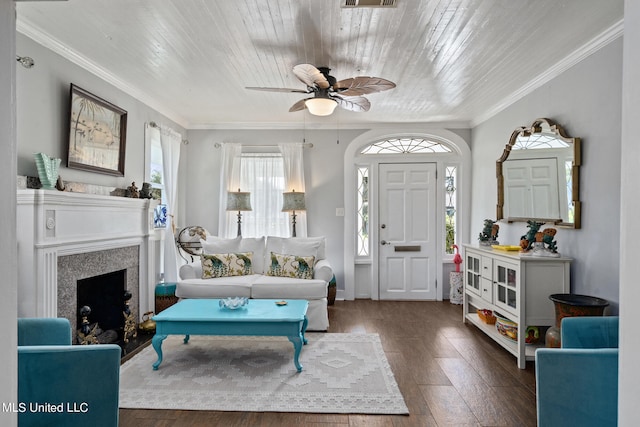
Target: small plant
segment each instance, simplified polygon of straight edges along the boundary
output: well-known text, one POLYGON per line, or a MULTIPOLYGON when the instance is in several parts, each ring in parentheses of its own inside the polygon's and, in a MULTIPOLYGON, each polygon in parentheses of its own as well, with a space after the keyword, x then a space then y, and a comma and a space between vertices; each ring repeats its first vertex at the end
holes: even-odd
POLYGON ((478 238, 480 242, 491 242, 495 243, 497 241, 499 229, 499 225, 494 221, 490 219, 484 219, 484 225, 483 229, 478 238))

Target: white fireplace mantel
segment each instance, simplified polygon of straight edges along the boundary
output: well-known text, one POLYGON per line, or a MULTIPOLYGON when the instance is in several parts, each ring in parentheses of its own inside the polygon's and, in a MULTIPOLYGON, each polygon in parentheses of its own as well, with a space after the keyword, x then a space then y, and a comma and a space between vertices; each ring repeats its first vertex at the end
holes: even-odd
POLYGON ((158 202, 154 200, 43 190, 17 190, 18 284, 18 317, 57 317, 57 257, 139 245, 139 314, 154 310, 154 292, 159 264, 158 255, 159 241, 163 238, 162 233, 153 229, 153 211, 158 202))

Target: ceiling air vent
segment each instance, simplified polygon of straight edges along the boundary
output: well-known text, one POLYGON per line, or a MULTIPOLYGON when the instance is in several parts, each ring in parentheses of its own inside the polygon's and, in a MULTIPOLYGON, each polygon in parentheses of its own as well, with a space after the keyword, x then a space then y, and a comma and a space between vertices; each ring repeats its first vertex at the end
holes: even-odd
POLYGON ((348 8, 375 7, 396 7, 397 0, 346 0, 343 7, 348 8))

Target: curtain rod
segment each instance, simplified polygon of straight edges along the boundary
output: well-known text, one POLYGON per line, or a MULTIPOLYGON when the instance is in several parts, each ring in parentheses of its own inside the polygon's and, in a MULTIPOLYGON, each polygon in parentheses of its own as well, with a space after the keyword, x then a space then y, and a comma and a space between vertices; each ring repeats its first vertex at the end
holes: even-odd
MULTIPOLYGON (((275 144, 265 144, 267 145, 259 144, 246 144, 242 143, 241 145, 243 146, 250 147, 254 147, 263 148, 261 147, 268 148, 276 148, 279 146, 275 144)), ((303 147, 306 148, 313 148, 313 143, 302 143, 303 147)), ((214 147, 218 148, 222 147, 222 143, 215 142, 214 147)))
MULTIPOLYGON (((148 125, 157 129, 162 130, 163 128, 155 122, 153 121, 149 122, 148 121, 148 125)), ((189 144, 189 140, 187 139, 183 139, 182 142, 184 145, 188 145, 189 144)), ((170 129, 174 131, 175 132, 173 129, 169 128, 170 129)))

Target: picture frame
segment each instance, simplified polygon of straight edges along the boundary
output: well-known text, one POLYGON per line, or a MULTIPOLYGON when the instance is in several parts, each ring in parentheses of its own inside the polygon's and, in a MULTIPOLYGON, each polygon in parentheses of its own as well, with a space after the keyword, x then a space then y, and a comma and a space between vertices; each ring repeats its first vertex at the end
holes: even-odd
POLYGON ((118 176, 124 176, 127 122, 127 111, 71 83, 70 92, 68 159, 67 166, 71 168, 118 176))

